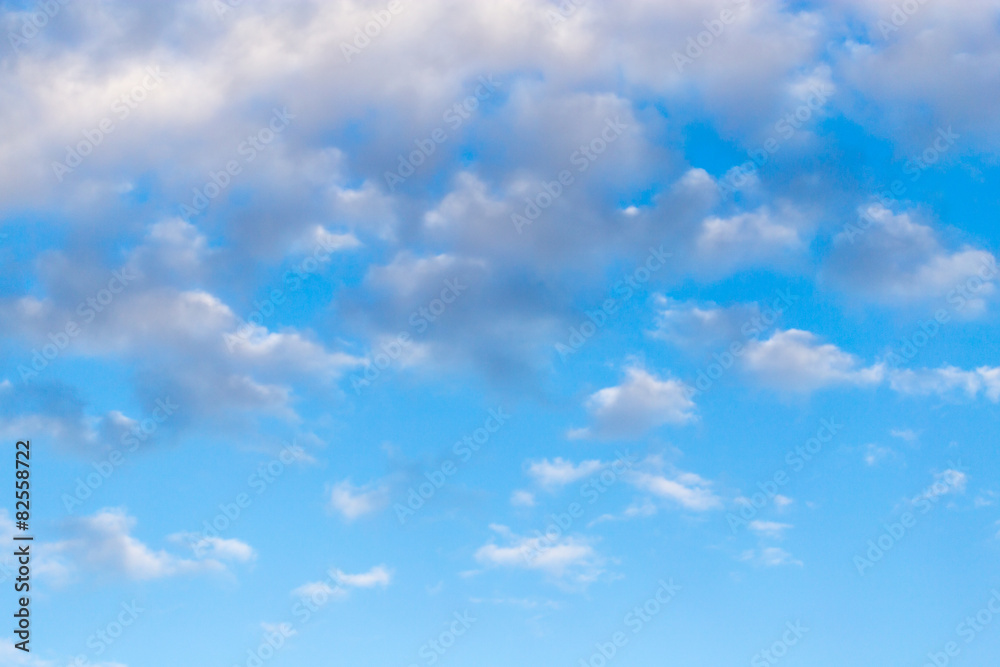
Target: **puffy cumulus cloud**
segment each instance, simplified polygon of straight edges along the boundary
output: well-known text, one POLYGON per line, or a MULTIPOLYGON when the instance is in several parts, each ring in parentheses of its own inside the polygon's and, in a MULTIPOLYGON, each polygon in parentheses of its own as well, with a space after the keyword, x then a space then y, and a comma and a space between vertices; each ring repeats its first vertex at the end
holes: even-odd
MULTIPOLYGON (((28 130, 5 137, 1 160, 41 167, 10 169, 13 178, 0 203, 55 210, 59 226, 101 226, 106 238, 137 233, 131 216, 107 216, 112 206, 142 204, 142 219, 160 213, 128 264, 142 274, 152 296, 121 298, 129 318, 156 312, 153 342, 175 333, 192 345, 203 338, 164 319, 185 312, 203 317, 202 329, 232 326, 232 285, 251 295, 259 262, 271 265, 318 246, 368 251, 389 264, 373 267, 362 287, 334 297, 340 321, 372 353, 402 332, 421 336, 400 356, 400 366, 474 367, 500 379, 548 367, 553 340, 568 327, 567 273, 590 284, 602 280, 608 264, 665 243, 689 260, 656 275, 662 281, 691 267, 716 266, 713 276, 794 256, 809 232, 788 206, 717 214, 718 188, 710 174, 686 163, 683 150, 661 139, 676 131, 655 107, 634 100, 636 87, 655 91, 677 107, 679 123, 706 108, 736 135, 754 136, 758 129, 741 126, 755 108, 768 118, 830 73, 809 60, 825 42, 819 15, 773 3, 628 1, 615 6, 589 5, 553 25, 551 3, 540 0, 504 4, 431 1, 401 11, 368 48, 347 58, 340 45, 371 18, 371 3, 265 2, 239 6, 222 21, 207 4, 184 0, 141 9, 113 0, 96 9, 65 7, 47 30, 0 70, 0 84, 19 93, 0 113, 0 123, 28 130), (478 282, 453 310, 438 321, 410 317, 423 305, 417 297, 447 268, 467 270, 478 282), (690 66, 679 67, 674 57, 725 8, 739 15, 690 66), (60 184, 50 168, 107 117, 115 126, 60 184), (439 128, 447 135, 397 188, 385 179, 439 128), (553 201, 519 234, 511 217, 545 200, 553 201), (182 204, 200 209, 188 221, 176 217, 182 204), (184 34, 183 51, 170 47, 176 34, 184 34), (558 185, 563 169, 572 174, 572 184, 558 185), (628 207, 650 192, 651 203, 628 207)), ((228 356, 212 345, 199 346, 206 376, 183 364, 157 385, 192 390, 199 404, 285 412, 296 397, 277 367, 301 371, 304 356, 313 355, 317 374, 334 377, 355 360, 323 349, 307 333, 269 330, 253 332, 228 356)), ((117 345, 131 334, 116 329, 124 315, 92 335, 117 345)), ((19 306, 61 319, 61 308, 40 297, 19 306)), ((64 275, 81 275, 82 257, 66 257, 64 275)))
POLYGON ((349 480, 344 480, 334 485, 330 493, 330 507, 346 519, 350 521, 381 510, 388 506, 392 495, 392 485, 387 481, 383 480, 363 486, 356 486, 349 480))
POLYGON ((567 535, 554 538, 540 535, 533 537, 516 535, 506 526, 493 524, 489 527, 503 541, 499 545, 495 539, 479 548, 475 554, 475 559, 481 564, 487 566, 539 571, 555 582, 575 586, 585 586, 595 580, 602 573, 605 560, 586 539, 567 535))
MULTIPOLYGON (((297 332, 270 333, 262 327, 245 326, 227 305, 208 292, 161 289, 124 293, 88 325, 81 324, 80 332, 67 347, 68 355, 133 361, 143 372, 142 392, 153 397, 186 396, 184 417, 224 418, 229 411, 264 410, 287 418, 292 416, 290 383, 295 379, 312 376, 330 381, 361 361, 345 354, 328 352, 319 344, 305 339, 297 332)), ((46 303, 38 312, 38 316, 21 318, 21 335, 30 340, 44 340, 45 333, 62 329, 49 327, 45 321, 70 322, 76 315, 71 311, 55 312, 56 306, 46 303)))
POLYGON ((965 394, 967 398, 976 398, 981 394, 994 403, 1000 401, 1000 368, 983 366, 974 370, 964 370, 951 365, 936 369, 896 370, 889 375, 891 387, 901 393, 921 396, 936 395, 945 397, 965 394))
MULTIPOLYGON (((665 161, 671 175, 684 167, 679 157, 662 148, 651 145, 629 101, 614 94, 567 94, 534 87, 528 89, 516 88, 502 117, 508 125, 490 129, 490 137, 479 139, 506 156, 501 164, 485 161, 474 170, 466 169, 453 176, 448 192, 423 216, 421 231, 427 240, 471 254, 524 264, 532 270, 546 275, 569 268, 581 273, 597 273, 606 255, 623 255, 643 249, 658 231, 651 222, 637 217, 623 227, 621 199, 634 196, 635 184, 650 181, 649 174, 664 170, 665 161)), ((499 116, 490 122, 501 123, 499 116)))
POLYGON ((196 226, 181 218, 175 217, 156 222, 150 225, 143 244, 133 252, 129 262, 130 268, 157 283, 205 281, 206 276, 206 262, 214 251, 209 246, 207 238, 196 226))
POLYGON ((844 351, 830 343, 822 343, 816 335, 806 331, 792 329, 777 332, 767 340, 750 342, 742 359, 742 364, 745 371, 762 383, 776 390, 791 392, 808 392, 828 386, 843 385, 867 386, 881 383, 885 375, 884 364, 878 364, 867 367, 855 356, 844 351))
MULTIPOLYGON (((830 343, 822 343, 816 335, 810 332, 792 329, 775 333, 771 338, 763 341, 751 341, 742 359, 742 368, 749 375, 768 387, 784 392, 809 392, 829 386, 877 386, 887 382, 891 389, 902 394, 917 396, 937 395, 942 397, 975 399, 980 395, 993 402, 1000 402, 1000 368, 985 366, 968 371, 954 366, 935 368, 906 369, 889 368, 882 362, 866 367, 862 360, 830 343)), ((917 436, 910 431, 893 430, 892 435, 911 441, 917 436)))
POLYGON ((112 111, 116 99, 144 80, 149 64, 163 64, 164 79, 127 115, 59 189, 46 173, 18 173, 31 187, 11 188, 12 195, 44 202, 47 195, 99 198, 105 206, 120 188, 142 188, 121 174, 157 172, 164 198, 173 204, 187 202, 233 159, 241 169, 207 211, 222 218, 230 242, 265 256, 317 219, 334 217, 382 238, 396 238, 432 179, 462 174, 464 140, 474 140, 484 153, 504 152, 504 160, 477 161, 476 172, 491 190, 506 193, 490 215, 463 216, 485 200, 473 189, 471 207, 447 197, 431 220, 441 239, 479 249, 486 243, 544 249, 547 263, 560 248, 588 251, 578 240, 595 234, 614 242, 618 223, 610 214, 622 193, 670 160, 674 171, 684 165, 650 137, 665 124, 661 115, 647 110, 640 116, 620 89, 623 63, 629 80, 687 99, 687 79, 717 79, 704 90, 729 99, 715 108, 732 120, 749 118, 744 97, 766 106, 794 92, 801 58, 821 43, 809 13, 785 12, 778 3, 739 3, 745 14, 694 67, 679 72, 672 57, 728 3, 694 2, 668 6, 637 0, 614 8, 590 5, 556 27, 549 25, 550 3, 534 0, 497 8, 485 3, 454 4, 438 0, 401 13, 354 62, 347 62, 340 45, 370 19, 372 8, 363 3, 265 3, 241 7, 223 22, 202 4, 176 1, 160 12, 142 11, 112 1, 88 21, 84 10, 65 10, 59 18, 93 26, 93 33, 75 33, 80 42, 22 53, 5 77, 24 93, 3 119, 9 126, 30 117, 33 134, 18 151, 4 151, 20 164, 49 164, 112 111), (562 169, 575 170, 573 154, 605 132, 605 121, 618 119, 629 128, 559 199, 568 205, 528 239, 514 239, 505 206, 518 208, 562 169), (448 136, 394 197, 383 177, 438 127, 448 136), (266 128, 271 105, 288 106, 292 124, 263 150, 247 149, 246 138, 266 128), (99 22, 111 14, 131 35, 141 22, 147 39, 111 56, 106 47, 109 28, 99 22), (490 82, 488 98, 466 119, 452 110, 482 87, 481 78, 490 82), (184 55, 158 41, 176 29, 186 35, 184 55), (347 126, 366 135, 366 151, 353 151, 356 138, 347 126), (583 225, 591 227, 589 235, 559 233, 583 225), (477 233, 493 219, 501 222, 488 234, 477 233), (746 64, 746 71, 731 79, 733 64, 746 64), (441 38, 433 46, 424 39, 429 29, 441 38), (147 18, 153 13, 165 23, 153 29, 147 18), (600 53, 584 67, 578 55, 600 53), (414 65, 406 73, 397 66, 401 58, 414 65), (160 137, 152 148, 137 138, 160 137), (251 198, 252 206, 240 206, 238 195, 251 198), (452 57, 442 62, 439 53, 444 46, 452 57), (667 69, 649 66, 656 61, 671 63, 667 69), (268 224, 281 211, 282 225, 268 224), (633 37, 623 44, 621 30, 633 37), (664 88, 664 71, 673 83, 664 88))
MULTIPOLYGON (((58 444, 77 451, 98 453, 107 447, 101 438, 101 431, 86 412, 86 405, 75 389, 56 381, 32 383, 15 386, 8 378, 0 384, 0 434, 9 439, 16 440, 22 438, 24 433, 43 435, 58 444)), ((113 413, 104 418, 111 426, 117 419, 113 413)))
POLYGON ((695 403, 690 399, 691 389, 681 381, 674 379, 661 379, 639 367, 627 368, 625 380, 620 385, 599 390, 588 398, 585 405, 594 422, 594 427, 572 432, 575 437, 594 436, 608 438, 620 438, 637 437, 651 429, 666 424, 685 424, 695 419, 695 403))
POLYGON ((972 133, 968 146, 995 153, 1000 147, 997 141, 997 118, 983 94, 1000 83, 1000 44, 995 29, 996 14, 1000 7, 995 0, 977 0, 947 5, 929 2, 901 3, 894 0, 843 0, 848 13, 864 21, 868 34, 848 38, 836 52, 835 65, 843 82, 859 92, 857 100, 849 110, 852 116, 884 136, 918 145, 920 133, 908 132, 909 137, 899 135, 899 128, 907 126, 926 127, 927 117, 950 119, 963 134, 972 133))
POLYGON ((802 253, 806 246, 801 234, 797 213, 787 208, 776 215, 766 208, 754 211, 741 213, 725 218, 712 216, 702 222, 694 244, 699 259, 707 272, 726 274, 735 269, 763 265, 767 266, 787 264, 789 260, 802 253))
MULTIPOLYGON (((227 164, 224 156, 243 161, 238 145, 267 122, 268 104, 291 100, 296 130, 280 148, 273 144, 239 175, 240 183, 270 185, 264 192, 278 196, 277 180, 290 187, 283 161, 303 163, 318 152, 299 138, 330 130, 342 132, 343 125, 361 118, 382 128, 371 140, 371 151, 356 157, 358 169, 381 181, 387 166, 395 166, 398 153, 408 153, 419 134, 447 124, 443 115, 475 88, 480 74, 543 67, 559 78, 583 79, 587 72, 543 20, 547 4, 537 0, 517 7, 470 3, 459 7, 445 1, 426 2, 416 11, 403 11, 363 55, 364 68, 344 57, 340 44, 353 38, 349 26, 361 26, 370 20, 373 8, 364 3, 266 3, 244 7, 222 22, 205 3, 174 2, 166 12, 142 11, 111 1, 91 23, 93 33, 78 34, 80 42, 48 49, 25 50, 6 71, 4 85, 21 91, 18 105, 8 107, 4 122, 33 120, 31 136, 5 147, 4 154, 44 168, 23 175, 22 197, 54 190, 55 178, 46 173, 49 162, 63 157, 66 145, 80 142, 83 131, 110 116, 117 124, 74 176, 81 183, 109 181, 126 166, 138 174, 157 164, 178 163, 177 174, 200 174, 204 181, 227 164), (149 41, 108 53, 109 27, 98 20, 114 16, 128 33, 153 14, 166 23, 146 33, 149 41), (121 119, 114 112, 116 101, 142 82, 150 65, 163 65, 164 79, 121 119), (161 40, 173 29, 185 33, 184 54, 165 47, 161 40), (405 75, 397 65, 401 58, 409 59, 422 76, 405 75), (154 147, 140 149, 136 138, 151 136, 163 138, 154 147), (443 40, 431 49, 424 36, 432 29, 443 40), (436 50, 443 45, 455 58, 441 62, 436 50), (67 115, 67 95, 75 112, 67 115), (52 84, 36 86, 37 76, 52 84)), ((174 201, 184 201, 201 182, 186 182, 172 173, 163 175, 174 201)), ((82 20, 90 11, 63 9, 59 18, 82 20)), ((612 34, 601 35, 605 50, 613 48, 612 34)), ((610 81, 616 70, 608 64, 601 75, 610 81)), ((439 149, 455 156, 457 141, 439 149)))
POLYGON ((45 438, 61 450, 95 459, 107 454, 112 450, 133 451, 142 444, 156 442, 165 435, 175 432, 175 416, 180 408, 169 395, 153 398, 146 402, 134 419, 115 409, 99 414, 92 413, 77 389, 56 380, 41 380, 15 385, 9 380, 0 381, 0 434, 12 441, 21 440, 26 433, 45 438))
MULTIPOLYGON (((928 22, 941 30, 902 30, 884 43, 864 46, 843 38, 859 12, 871 26, 881 13, 849 0, 808 9, 775 0, 624 0, 615 4, 589 3, 554 22, 548 0, 497 3, 430 0, 404 8, 361 53, 345 55, 341 45, 372 17, 373 3, 263 0, 234 9, 221 22, 209 3, 187 0, 142 6, 112 0, 93 7, 64 6, 51 25, 18 52, 4 52, 0 84, 13 93, 0 111, 0 124, 19 130, 0 138, 0 165, 9 176, 0 208, 39 213, 56 249, 18 260, 24 290, 0 303, 0 331, 28 348, 43 342, 110 273, 114 249, 139 245, 117 263, 142 276, 73 342, 70 352, 133 364, 139 393, 187 395, 192 417, 234 422, 256 412, 295 421, 303 384, 326 387, 367 361, 366 370, 404 333, 410 338, 391 365, 417 372, 471 369, 508 383, 551 369, 553 343, 565 337, 582 291, 603 288, 608 268, 661 245, 675 255, 649 286, 656 290, 684 277, 717 280, 737 271, 787 268, 806 257, 820 212, 783 179, 734 203, 694 160, 700 140, 688 140, 695 126, 739 149, 761 147, 788 114, 823 90, 832 114, 850 101, 842 89, 861 84, 871 97, 951 92, 951 67, 989 84, 996 41, 983 35, 990 4, 976 0, 952 15, 925 8, 906 28, 928 22), (317 334, 266 322, 242 327, 264 274, 319 247, 354 253, 332 284, 330 327, 317 334), (880 88, 866 86, 884 70, 858 65, 870 56, 905 62, 922 38, 950 55, 880 88), (438 316, 442 289, 455 274, 469 289, 438 316), (52 164, 87 145, 81 164, 57 176, 52 164), (414 171, 397 185, 385 177, 406 162, 414 171), (178 217, 182 204, 200 209, 188 219, 178 217), (845 43, 838 58, 829 58, 829 43, 845 43), (512 215, 533 217, 519 232, 512 215), (342 340, 369 358, 340 351, 342 340)), ((888 301, 907 301, 965 277, 983 251, 935 247, 920 231, 898 226, 867 231, 870 254, 834 252, 832 273, 852 287, 888 301), (915 249, 889 270, 877 262, 884 236, 915 249)), ((634 415, 642 428, 690 419, 692 410, 668 379, 611 386, 594 399, 595 434, 613 433, 634 415), (634 413, 619 396, 637 391, 634 413)), ((773 164, 814 151, 820 140, 804 125, 782 144, 773 164)), ((704 312, 704 322, 665 321, 679 337, 698 326, 726 328, 728 315, 704 312)), ((0 18, 15 33, 23 17, 7 11, 0 18)), ((992 289, 992 282, 971 300, 973 311, 992 289)), ((990 107, 981 84, 977 114, 990 107)))
POLYGON ((850 224, 834 238, 834 248, 828 260, 827 272, 834 283, 864 299, 891 304, 904 304, 945 298, 960 312, 975 314, 982 310, 995 291, 996 259, 990 252, 966 246, 951 251, 943 245, 938 234, 931 226, 918 222, 910 212, 895 213, 879 203, 862 208, 860 222, 850 224))
POLYGON ((561 313, 568 309, 530 279, 504 267, 496 268, 486 260, 445 253, 422 257, 403 251, 385 265, 369 267, 363 289, 345 294, 339 308, 350 326, 372 341, 368 362, 371 368, 353 373, 348 381, 354 387, 367 386, 383 373, 405 369, 415 372, 476 370, 501 383, 538 371, 546 364, 559 328, 561 313))
POLYGON ((760 307, 756 304, 736 304, 722 308, 714 303, 702 303, 695 301, 681 302, 662 295, 656 295, 654 302, 657 311, 655 323, 656 328, 651 332, 652 336, 686 348, 720 347, 732 341, 743 339, 752 333, 759 333, 763 326, 760 307))
POLYGON ((69 520, 66 527, 69 536, 65 540, 39 545, 44 562, 43 572, 51 579, 57 580, 73 576, 74 572, 81 569, 109 576, 141 581, 183 575, 211 572, 222 573, 227 571, 224 560, 246 561, 252 559, 253 549, 238 540, 218 540, 207 545, 207 551, 194 559, 186 559, 164 550, 155 550, 131 534, 137 520, 120 508, 102 509, 94 515, 69 520))
POLYGON ((557 489, 589 476, 601 470, 605 466, 600 460, 586 460, 577 464, 559 457, 552 460, 545 459, 538 461, 531 461, 527 463, 526 472, 531 477, 541 486, 550 489, 557 489))
POLYGON ((700 112, 715 118, 728 133, 756 138, 761 130, 760 119, 776 118, 796 93, 792 84, 801 70, 810 66, 823 49, 829 32, 824 18, 819 11, 795 10, 780 2, 743 0, 690 0, 667 5, 650 0, 639 0, 601 9, 600 22, 590 23, 590 30, 604 34, 629 34, 631 38, 615 49, 626 74, 672 99, 680 114, 700 112))
MULTIPOLYGON (((310 333, 288 328, 275 332, 264 326, 281 305, 256 306, 246 315, 248 322, 214 294, 198 287, 174 286, 174 282, 197 283, 211 252, 203 235, 186 222, 174 219, 153 224, 119 270, 102 268, 78 251, 53 251, 38 259, 45 295, 10 296, 0 300, 0 331, 25 349, 18 371, 23 381, 45 382, 60 358, 113 359, 132 365, 137 377, 135 390, 147 403, 163 397, 186 397, 182 422, 222 423, 252 410, 295 420, 292 385, 311 382, 337 392, 335 383, 345 370, 360 365, 360 359, 339 351, 330 351, 310 333)), ((313 230, 336 248, 355 248, 352 237, 313 230)), ((63 421, 81 410, 62 410, 63 421)))

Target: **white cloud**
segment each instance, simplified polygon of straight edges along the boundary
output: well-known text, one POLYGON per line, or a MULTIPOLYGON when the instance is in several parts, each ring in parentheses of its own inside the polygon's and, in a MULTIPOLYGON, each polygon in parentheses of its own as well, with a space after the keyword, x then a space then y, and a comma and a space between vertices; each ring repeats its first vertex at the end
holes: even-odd
POLYGON ((385 566, 379 565, 364 573, 354 574, 349 574, 339 570, 336 571, 335 577, 338 583, 344 586, 354 588, 372 588, 378 586, 384 588, 390 584, 392 578, 392 574, 385 566))
POLYGON ((378 565, 363 573, 353 574, 347 573, 339 569, 330 569, 325 580, 306 583, 294 589, 292 595, 301 598, 307 598, 317 605, 323 604, 327 601, 347 598, 350 589, 368 589, 377 587, 386 588, 392 581, 392 572, 383 565, 378 565))
POLYGON ((510 501, 513 506, 518 507, 533 507, 536 503, 534 494, 525 490, 516 490, 512 493, 510 501))
POLYGON ((890 383, 892 388, 900 393, 923 396, 934 395, 945 396, 963 394, 970 399, 975 398, 981 394, 994 403, 1000 401, 1000 367, 981 367, 973 371, 966 371, 953 366, 948 366, 937 369, 899 370, 890 373, 890 383))
MULTIPOLYGON (((905 12, 905 23, 897 27, 901 4, 893 0, 850 0, 850 5, 864 19, 869 37, 861 42, 848 39, 836 65, 842 80, 859 92, 853 108, 846 110, 855 121, 870 128, 876 134, 903 144, 909 154, 919 154, 930 142, 928 136, 934 133, 926 118, 947 119, 961 129, 963 142, 982 152, 996 152, 1000 147, 997 140, 998 119, 983 98, 985 82, 996 82, 1000 76, 1000 44, 996 38, 995 23, 997 6, 995 0, 973 0, 947 5, 920 2, 918 12, 905 12), (898 136, 898 127, 915 127, 905 137, 898 136)), ((952 148, 940 161, 950 160, 952 148)))
POLYGON ((336 483, 331 492, 330 499, 331 507, 348 520, 353 520, 383 509, 389 504, 391 488, 386 482, 378 482, 360 487, 354 486, 349 479, 336 483))
POLYGON ((874 466, 882 461, 895 455, 895 452, 890 448, 881 446, 873 443, 869 443, 866 448, 864 456, 865 463, 869 466, 874 466))
POLYGON ((171 576, 206 572, 224 572, 226 568, 219 559, 246 561, 253 557, 253 549, 238 540, 216 540, 209 543, 207 553, 195 559, 185 559, 164 550, 154 550, 130 534, 137 521, 120 509, 102 509, 93 516, 71 519, 67 527, 72 536, 67 540, 42 545, 41 552, 50 563, 48 567, 56 579, 60 575, 70 575, 77 567, 136 580, 152 580, 171 576))
POLYGON ((225 561, 249 562, 256 558, 256 552, 251 546, 240 540, 233 538, 207 537, 197 533, 179 533, 170 537, 175 541, 186 543, 191 547, 199 558, 207 558, 225 561))
POLYGON ((946 298, 958 313, 976 314, 982 311, 995 291, 996 259, 991 253, 966 246, 951 252, 943 246, 933 228, 915 221, 911 213, 896 214, 878 203, 860 209, 866 216, 866 230, 852 223, 834 239, 834 250, 829 259, 831 276, 835 282, 866 299, 893 304, 905 304, 946 298))
POLYGON ((976 498, 973 505, 978 508, 994 506, 998 497, 998 493, 990 490, 982 490, 976 498))
POLYGON ((689 422, 695 418, 694 412, 695 404, 689 397, 690 389, 681 381, 674 379, 661 380, 640 367, 632 367, 627 370, 624 382, 620 385, 603 389, 590 396, 585 404, 595 423, 592 433, 602 437, 634 437, 663 424, 681 424, 689 422))
POLYGON ((320 224, 308 229, 296 246, 297 249, 308 254, 318 253, 321 255, 328 252, 332 252, 355 249, 363 245, 359 239, 352 233, 335 233, 320 224))
MULTIPOLYGON (((68 356, 105 360, 110 359, 141 368, 141 395, 184 397, 183 420, 189 424, 211 425, 226 422, 236 414, 265 414, 293 422, 298 419, 293 409, 293 383, 305 381, 334 382, 345 370, 362 364, 359 358, 326 347, 303 332, 288 329, 275 333, 260 325, 243 326, 239 317, 219 297, 205 290, 150 286, 136 277, 87 325, 75 307, 89 295, 87 285, 70 274, 65 257, 56 257, 50 270, 59 274, 45 278, 56 295, 42 299, 27 296, 12 300, 0 299, 0 328, 31 343, 65 327, 67 321, 76 321, 81 331, 63 353, 68 356)), ((60 434, 60 440, 70 439, 73 433, 60 434)), ((86 434, 77 434, 76 441, 86 440, 86 434)), ((110 273, 101 276, 106 284, 110 273)))
POLYGON ((786 496, 778 494, 774 497, 773 501, 776 507, 781 510, 789 506, 794 503, 794 500, 786 496))
POLYGON ((603 465, 599 460, 588 460, 575 464, 559 457, 551 461, 544 459, 540 461, 532 461, 528 463, 527 472, 539 485, 551 489, 559 488, 591 475, 602 469, 603 465))
POLYGON ((712 483, 693 473, 678 471, 669 476, 637 471, 628 474, 626 478, 628 482, 637 488, 659 498, 668 500, 692 511, 707 511, 722 508, 722 501, 712 490, 712 483))
POLYGON ((816 335, 806 331, 792 329, 777 332, 767 341, 750 341, 743 357, 743 367, 764 384, 781 391, 807 392, 833 385, 877 385, 882 381, 884 374, 883 364, 865 368, 858 358, 841 350, 833 344, 821 343, 816 335))
POLYGON ((720 307, 713 303, 703 304, 695 301, 681 302, 657 294, 655 302, 657 308, 656 329, 651 333, 655 337, 688 348, 723 347, 731 341, 740 340, 748 337, 743 329, 762 326, 758 319, 760 315, 760 307, 756 304, 737 304, 726 307, 720 307))
POLYGON ((968 478, 965 473, 955 469, 950 468, 934 475, 934 481, 930 486, 917 496, 915 500, 923 499, 930 500, 936 500, 947 495, 964 494, 966 490, 968 478))
POLYGON ((781 264, 801 253, 806 246, 799 230, 801 224, 797 213, 787 207, 776 215, 766 208, 751 212, 740 213, 728 218, 710 217, 703 221, 694 246, 702 261, 702 272, 725 273, 734 269, 761 264, 770 266, 776 263, 781 264))
POLYGON ((751 563, 760 567, 777 567, 787 565, 803 566, 803 562, 793 557, 790 553, 779 547, 767 547, 759 550, 747 550, 741 555, 740 560, 751 563))
POLYGON ((789 530, 794 527, 789 524, 768 521, 754 520, 748 524, 749 529, 759 535, 772 538, 782 538, 785 531, 789 530))
POLYGON ((504 540, 505 544, 499 545, 494 541, 479 548, 474 557, 483 565, 541 571, 555 580, 584 585, 596 579, 602 571, 604 561, 585 538, 569 536, 560 536, 552 540, 545 536, 529 537, 516 535, 505 526, 492 524, 490 528, 504 540))

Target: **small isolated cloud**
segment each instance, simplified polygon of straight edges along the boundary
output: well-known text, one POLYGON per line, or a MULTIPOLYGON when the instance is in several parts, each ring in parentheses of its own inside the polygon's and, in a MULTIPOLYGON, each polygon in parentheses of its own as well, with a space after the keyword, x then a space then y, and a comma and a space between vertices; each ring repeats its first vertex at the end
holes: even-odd
POLYGON ((513 506, 518 507, 533 507, 536 503, 534 494, 525 490, 516 490, 512 493, 510 501, 513 506))
POLYGON ((593 581, 600 575, 604 561, 585 538, 570 536, 560 536, 554 539, 544 536, 531 537, 515 535, 508 527, 494 524, 490 527, 504 543, 498 545, 495 539, 477 550, 475 557, 480 564, 487 566, 540 571, 550 578, 559 582, 584 585, 593 581))
POLYGON ((995 505, 998 497, 998 495, 995 491, 987 490, 983 490, 976 498, 973 505, 978 508, 989 507, 995 505))
POLYGON ((786 496, 778 494, 774 497, 773 501, 775 506, 780 510, 785 508, 789 506, 794 503, 794 500, 786 496))
POLYGON ((337 569, 335 576, 336 580, 340 585, 352 588, 367 588, 380 587, 385 588, 390 584, 392 577, 392 572, 382 565, 374 567, 367 572, 358 574, 349 574, 337 569))
POLYGON ((893 437, 898 438, 910 443, 914 442, 918 439, 919 435, 918 433, 910 429, 892 429, 889 434, 893 437))
POLYGON ((797 392, 807 392, 833 385, 875 385, 882 381, 884 374, 884 366, 880 364, 866 368, 857 357, 843 351, 833 344, 821 343, 815 334, 805 331, 792 329, 775 333, 770 339, 763 341, 750 341, 743 359, 744 369, 764 384, 780 391, 797 392))
POLYGON ((650 499, 646 498, 631 504, 623 511, 617 515, 609 513, 605 513, 588 523, 588 528, 609 521, 625 521, 638 518, 652 516, 657 513, 658 508, 650 499))
POLYGON ((192 548, 196 556, 225 561, 249 562, 256 558, 256 552, 251 546, 240 540, 233 538, 207 537, 197 533, 179 533, 170 537, 173 541, 186 543, 192 548))
POLYGON ((755 520, 750 522, 748 526, 751 531, 763 537, 767 537, 777 539, 784 537, 784 532, 793 528, 791 524, 759 520, 755 520))
POLYGON ((331 507, 349 521, 382 510, 390 503, 391 488, 386 482, 382 481, 359 487, 352 484, 350 480, 345 480, 336 484, 331 491, 330 500, 331 507))
POLYGON ((937 369, 901 370, 890 373, 890 383, 892 388, 901 393, 921 396, 936 395, 945 397, 963 395, 973 400, 981 394, 994 403, 1000 401, 1000 367, 981 367, 973 371, 968 371, 952 366, 948 366, 937 369))
POLYGON ((306 231, 295 245, 295 249, 308 253, 320 248, 327 252, 332 252, 355 249, 363 245, 353 233, 335 233, 320 225, 316 225, 306 231))
POLYGON ((803 562, 794 558, 790 553, 779 547, 769 547, 756 550, 752 549, 744 552, 740 557, 741 561, 748 562, 759 567, 778 567, 787 565, 804 566, 803 562))
POLYGON ((931 485, 915 498, 914 501, 921 500, 935 500, 948 495, 965 494, 968 479, 965 473, 951 468, 935 474, 934 481, 931 485))
POLYGON ((721 509, 723 505, 722 501, 712 489, 712 483, 693 473, 681 471, 672 471, 668 473, 640 471, 628 473, 626 480, 636 488, 653 496, 692 511, 700 512, 721 509))
POLYGON ((932 227, 916 221, 911 213, 894 213, 879 203, 860 209, 862 224, 849 226, 834 239, 834 249, 830 258, 830 276, 836 283, 867 300, 896 304, 903 304, 939 299, 966 286, 962 304, 962 311, 973 314, 983 311, 988 298, 995 293, 996 259, 991 253, 966 246, 955 250, 945 248, 932 227))
POLYGON ((621 385, 602 389, 589 397, 586 406, 594 421, 594 427, 585 433, 603 437, 636 437, 653 428, 666 424, 682 424, 693 420, 695 404, 690 398, 690 388, 677 379, 660 379, 641 368, 634 367, 627 370, 625 381, 621 385))
POLYGON ((864 458, 865 463, 870 467, 876 466, 882 461, 894 456, 895 452, 890 448, 878 445, 870 442, 865 449, 864 458))
POLYGON ((604 464, 597 460, 587 460, 576 464, 558 457, 551 461, 547 459, 529 462, 526 470, 528 475, 534 479, 537 484, 550 490, 559 488, 591 475, 601 470, 604 464))
POLYGON ((368 589, 377 587, 386 588, 392 581, 392 572, 385 565, 378 565, 366 572, 355 574, 347 573, 339 569, 330 569, 325 580, 310 582, 298 587, 291 592, 293 596, 310 600, 319 605, 325 604, 329 600, 342 599, 347 597, 350 589, 368 589))

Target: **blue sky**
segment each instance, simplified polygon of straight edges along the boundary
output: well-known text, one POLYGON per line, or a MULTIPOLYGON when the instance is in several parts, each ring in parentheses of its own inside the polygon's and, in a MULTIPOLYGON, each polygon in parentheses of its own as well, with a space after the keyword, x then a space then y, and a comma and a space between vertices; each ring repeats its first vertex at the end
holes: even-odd
MULTIPOLYGON (((26 655, 1 631, 0 665, 35 667, 541 665, 983 665, 1000 655, 997 302, 1000 2, 780 1, 763 0, 420 2, 213 1, 45 3, 1 2, 0 104, 0 434, 32 441, 33 643, 26 655)), ((11 503, 0 510, 0 540, 15 533, 11 503)), ((9 555, 0 578, 12 585, 9 555)))

